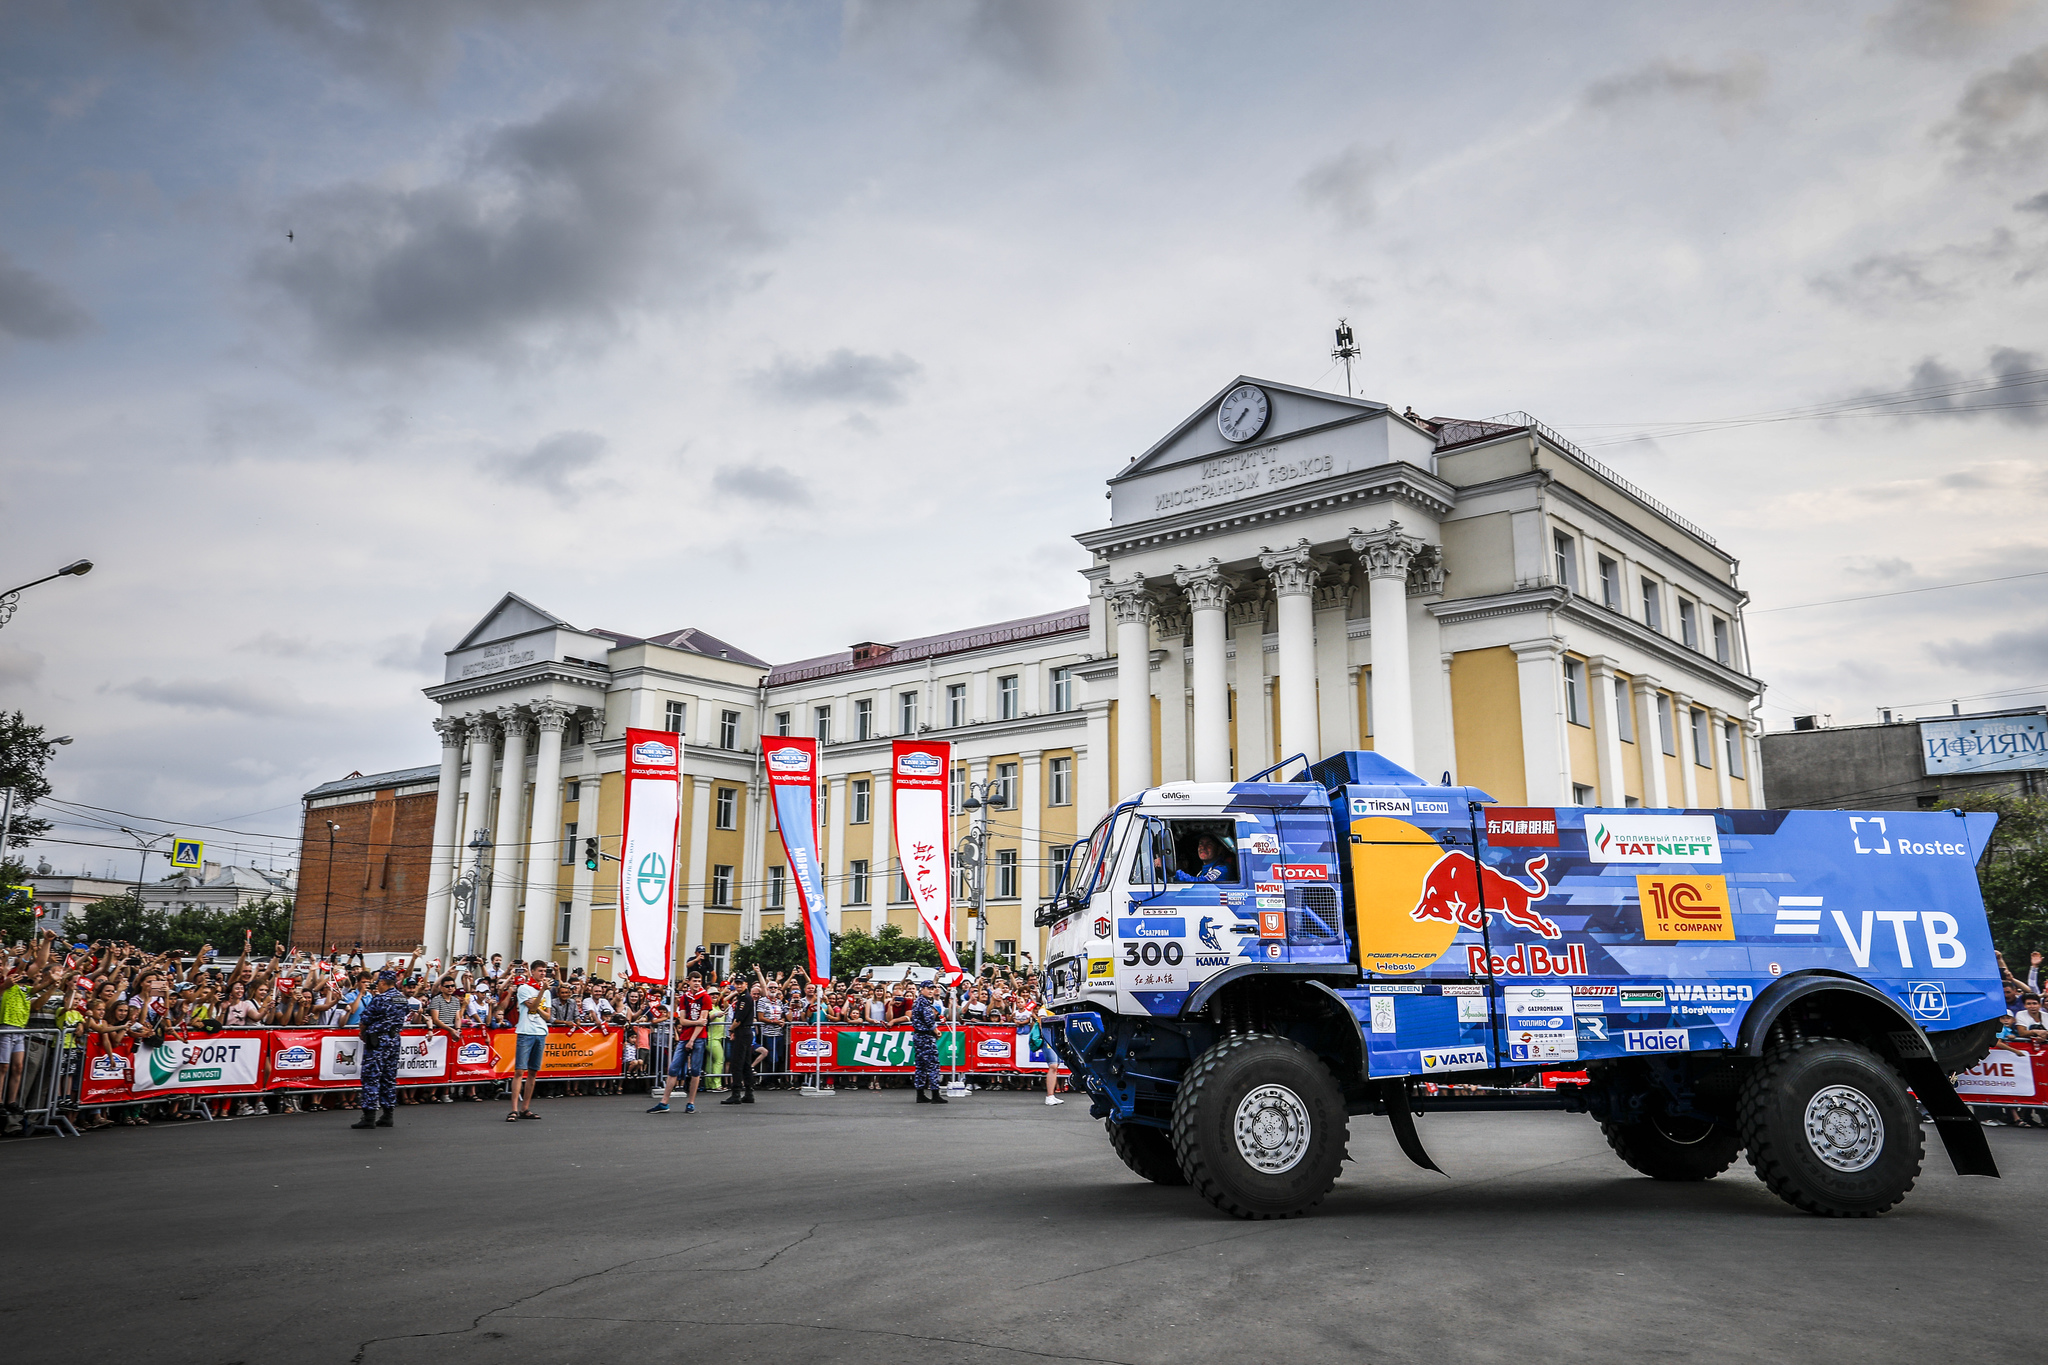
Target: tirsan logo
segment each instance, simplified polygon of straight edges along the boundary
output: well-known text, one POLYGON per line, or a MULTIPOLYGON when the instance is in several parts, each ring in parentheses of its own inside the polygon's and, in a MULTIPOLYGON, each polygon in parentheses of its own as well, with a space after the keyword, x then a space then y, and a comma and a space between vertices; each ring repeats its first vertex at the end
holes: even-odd
POLYGON ((767 764, 772 769, 785 772, 808 772, 811 768, 811 756, 805 749, 787 746, 772 749, 767 755, 767 764))
POLYGON ((1754 997, 1753 987, 1745 984, 1697 984, 1677 983, 1666 988, 1672 1003, 1726 1003, 1751 1001, 1754 997))
POLYGON ((1424 1073, 1429 1072, 1485 1068, 1490 1064, 1486 1049, 1482 1047, 1464 1048, 1432 1051, 1426 1050, 1419 1053, 1419 1066, 1424 1073))
POLYGON ((1413 801, 1406 798, 1363 797, 1350 799, 1350 811, 1353 816, 1388 816, 1409 815, 1415 813, 1413 801))
POLYGON ((914 776, 927 776, 939 774, 945 768, 942 760, 935 754, 921 751, 904 752, 897 761, 897 773, 914 776))
POLYGON ((290 1070, 300 1070, 314 1068, 318 1055, 311 1049, 297 1045, 281 1049, 274 1054, 272 1060, 273 1069, 290 1070))
POLYGON ((1272 875, 1283 883, 1290 881, 1325 881, 1329 879, 1329 869, 1327 865, 1298 864, 1276 864, 1271 869, 1272 875))
POLYGON ((1897 854, 1929 856, 1972 856, 1967 843, 1946 841, 1915 841, 1901 836, 1894 841, 1888 834, 1885 817, 1850 817, 1849 823, 1854 852, 1861 854, 1897 854))
POLYGON ((1625 1030, 1622 1035, 1624 1050, 1633 1053, 1661 1053, 1689 1051, 1689 1032, 1683 1029, 1667 1029, 1663 1030, 1625 1030))
POLYGON ((1590 818, 1587 838, 1588 856, 1595 863, 1649 863, 1682 862, 1719 864, 1722 860, 1713 816, 1647 816, 1603 815, 1590 818))
POLYGON ((799 1039, 795 1049, 796 1055, 803 1057, 821 1057, 830 1055, 834 1049, 829 1039, 818 1037, 799 1039))
POLYGON ((1008 1039, 992 1038, 982 1040, 977 1047, 977 1055, 989 1058, 1008 1058, 1012 1051, 1011 1043, 1008 1039))
POLYGON ((674 746, 655 740, 646 740, 633 745, 632 758, 636 764, 655 765, 665 765, 674 762, 677 752, 674 746))

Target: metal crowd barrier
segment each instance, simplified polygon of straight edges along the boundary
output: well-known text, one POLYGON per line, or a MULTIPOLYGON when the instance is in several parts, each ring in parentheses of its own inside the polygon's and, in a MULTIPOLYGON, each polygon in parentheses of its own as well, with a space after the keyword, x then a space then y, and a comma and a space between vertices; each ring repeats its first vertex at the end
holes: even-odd
POLYGON ((61 1049, 59 1028, 28 1028, 8 1030, 9 1036, 25 1040, 24 1072, 18 1102, 22 1105, 23 1137, 46 1133, 62 1136, 79 1136, 67 1112, 75 1110, 83 1048, 61 1049))

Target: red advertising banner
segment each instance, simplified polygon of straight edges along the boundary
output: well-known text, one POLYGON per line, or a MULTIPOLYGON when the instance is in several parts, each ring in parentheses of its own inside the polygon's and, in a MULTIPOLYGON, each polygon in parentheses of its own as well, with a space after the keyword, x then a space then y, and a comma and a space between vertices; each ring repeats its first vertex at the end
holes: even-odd
POLYGON ((2007 1039, 1992 1050, 1981 1063, 1954 1077, 1958 1094, 1969 1104, 1987 1106, 2048 1107, 2048 1045, 2007 1039))
POLYGON ((1490 845, 1508 847, 1514 846, 1557 847, 1558 843, 1556 808, 1512 807, 1496 806, 1485 808, 1485 841, 1490 845))
POLYGON ((672 732, 628 728, 625 738, 624 797, 618 895, 620 929, 629 980, 666 986, 671 978, 674 961, 673 941, 676 872, 674 864, 678 848, 682 759, 681 736, 672 732))
POLYGON ((829 917, 817 826, 820 808, 821 756, 819 742, 814 738, 784 736, 762 741, 778 836, 783 847, 790 880, 794 882, 805 936, 808 972, 812 980, 831 979, 831 950, 829 917))
MULTIPOLYGON (((789 1066, 798 1073, 846 1074, 851 1073, 908 1073, 914 1070, 913 1035, 908 1028, 878 1028, 857 1024, 793 1025, 790 1030, 789 1066)), ((939 1038, 940 1063, 944 1069, 977 1072, 1043 1071, 1053 1060, 1049 1049, 1031 1044, 1029 1024, 1017 1025, 962 1025, 941 1027, 939 1038)))
MULTIPOLYGON (((268 1089, 342 1089, 360 1086, 361 1041, 351 1031, 278 1029, 270 1034, 268 1089)), ((408 1029, 401 1036, 399 1086, 486 1083, 494 1080, 489 1035, 484 1029, 472 1029, 455 1039, 440 1030, 408 1029)))

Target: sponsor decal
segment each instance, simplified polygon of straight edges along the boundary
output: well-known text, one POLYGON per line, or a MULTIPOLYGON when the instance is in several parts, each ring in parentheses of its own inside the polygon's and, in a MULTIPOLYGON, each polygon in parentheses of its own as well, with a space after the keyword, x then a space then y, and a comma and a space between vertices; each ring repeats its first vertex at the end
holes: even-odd
POLYGON ((1264 938, 1284 938, 1286 934, 1284 911, 1278 910, 1261 910, 1258 915, 1259 923, 1259 937, 1264 938))
MULTIPOLYGON (((873 1031, 845 1029, 834 1034, 834 1064, 841 1068, 860 1069, 879 1067, 910 1067, 915 1065, 911 1030, 906 1029, 873 1031)), ((962 1060, 964 1050, 961 1031, 941 1032, 937 1039, 940 1065, 955 1065, 962 1060)))
POLYGON ((1267 957, 1272 960, 1278 960, 1282 955, 1282 946, 1277 943, 1270 943, 1265 946, 1265 952, 1267 957))
POLYGON ((1185 970, 1173 968, 1142 968, 1129 974, 1126 990, 1184 990, 1187 984, 1185 970))
POLYGON ((1672 1003, 1730 1003, 1747 1002, 1754 999, 1754 988, 1746 984, 1699 983, 1674 983, 1665 990, 1672 1003))
POLYGON ((1111 920, 1104 915, 1096 919, 1093 926, 1095 936, 1099 938, 1109 938, 1111 931, 1111 920))
POLYGON ((300 1045, 292 1045, 278 1050, 272 1054, 271 1063, 273 1070, 313 1070, 317 1064, 317 1055, 313 1049, 300 1045))
POLYGON ((1005 1038, 987 1038, 979 1042, 976 1049, 977 1055, 986 1058, 1009 1058, 1012 1054, 1012 1045, 1010 1040, 1005 1038))
POLYGON ((923 776, 934 775, 942 772, 945 765, 942 759, 936 754, 923 751, 907 751, 899 755, 896 766, 896 772, 913 776, 923 776))
POLYGON ((1547 949, 1541 944, 1518 945, 1506 956, 1498 954, 1488 955, 1480 944, 1468 947, 1468 971, 1470 975, 1521 976, 1539 975, 1575 976, 1588 974, 1586 950, 1584 944, 1561 945, 1562 951, 1547 949))
POLYGON ((1610 1042, 1604 1017, 1596 1015, 1576 1016, 1575 1023, 1577 1035, 1581 1042, 1610 1042))
POLYGON ((1485 838, 1488 844, 1499 846, 1555 847, 1559 844, 1555 808, 1511 807, 1489 807, 1486 812, 1485 838))
POLYGON ((1612 998, 1616 996, 1619 988, 1616 984, 1573 984, 1570 989, 1573 997, 1603 997, 1612 998))
POLYGON ((1263 896, 1255 898, 1255 908, 1261 911, 1284 910, 1286 903, 1284 896, 1263 896))
POLYGON ((1955 1088, 1964 1095, 1992 1095, 2016 1097, 2033 1097, 2036 1091, 2031 1055, 2003 1049, 1994 1049, 1978 1064, 1957 1075, 1955 1088))
POLYGON ((1160 789, 1151 794, 1159 800, 1187 801, 1192 799, 1191 794, 1183 791, 1168 789, 1160 789))
POLYGON ((1271 857, 1280 855, 1281 850, 1277 835, 1269 832, 1258 832, 1241 835, 1239 847, 1255 856, 1271 857))
POLYGON ((1287 882, 1319 882, 1329 880, 1330 869, 1327 865, 1315 864, 1276 864, 1271 869, 1272 875, 1283 884, 1287 882))
POLYGON ((1216 920, 1204 915, 1198 922, 1197 935, 1202 945, 1216 952, 1227 952, 1226 947, 1218 936, 1216 920))
POLYGON ((1623 1011, 1650 1008, 1662 1009, 1666 1003, 1665 987, 1657 986, 1620 986, 1617 990, 1617 1007, 1623 1011))
POLYGON ((1396 1032, 1396 1003, 1392 996, 1372 996, 1370 1000, 1370 1031, 1375 1034, 1391 1034, 1396 1032))
POLYGON ((1423 983, 1373 983, 1368 986, 1369 995, 1423 994, 1425 990, 1423 983))
POLYGON ((1455 997, 1457 1004, 1457 1019, 1460 1024, 1474 1023, 1484 1024, 1490 1021, 1489 1004, 1484 995, 1461 995, 1455 997))
POLYGON ((1159 919, 1135 919, 1128 918, 1117 921, 1117 933, 1119 937, 1147 939, 1181 938, 1186 936, 1186 921, 1181 918, 1159 919))
POLYGON ((1684 1029, 1632 1029, 1621 1032, 1624 1051, 1632 1053, 1666 1053, 1689 1051, 1689 1031, 1684 1029))
POLYGON ((827 1056, 832 1053, 832 1044, 828 1038, 820 1037, 807 1037, 797 1041, 795 1052, 799 1057, 814 1058, 827 1056))
POLYGON ((1195 967, 1212 968, 1228 967, 1230 960, 1227 955, 1196 955, 1193 960, 1195 967))
POLYGON ((1874 951, 1883 940, 1872 936, 1874 923, 1880 921, 1890 926, 1900 966, 1909 970, 1916 966, 1906 926, 1918 921, 1927 956, 1926 967, 1945 969, 1963 966, 1967 961, 1967 948, 1960 942, 1958 922, 1954 916, 1938 911, 1887 910, 1861 912, 1860 932, 1852 932, 1846 915, 1838 910, 1829 913, 1855 965, 1860 968, 1868 968, 1874 951))
POLYGON ((1418 1053, 1419 1070, 1424 1073, 1459 1070, 1483 1069, 1491 1065, 1485 1047, 1466 1047, 1453 1049, 1423 1050, 1418 1053))
POLYGON ((1176 907, 1170 905, 1152 906, 1147 905, 1139 908, 1138 912, 1140 916, 1169 916, 1176 913, 1176 907))
POLYGON ((1487 989, 1485 985, 1477 983, 1466 984, 1460 983, 1442 985, 1440 993, 1446 996, 1484 996, 1487 989))
POLYGON ((1071 922, 1071 917, 1064 917, 1056 921, 1052 928, 1052 935, 1056 937, 1067 930, 1071 922))
POLYGON ((1350 799, 1350 813, 1355 816, 1399 816, 1414 814, 1412 801, 1407 798, 1355 797, 1350 799))
POLYGON ((1774 934, 1779 935, 1818 936, 1821 932, 1821 921, 1824 898, 1819 896, 1780 896, 1777 900, 1777 911, 1774 934))
POLYGON ((767 756, 767 764, 771 769, 788 773, 805 773, 810 771, 812 764, 811 755, 805 749, 793 746, 780 746, 770 750, 767 756))
POLYGON ((1892 851, 1885 819, 1881 817, 1850 817, 1849 824, 1853 849, 1858 854, 1882 854, 1889 855, 1892 851), (1864 845, 1866 836, 1870 841, 1870 846, 1864 845))
POLYGON ((1941 982, 1917 981, 1908 984, 1905 993, 1906 1004, 1917 1019, 1928 1021, 1947 1020, 1949 1012, 1945 988, 1941 982))
POLYGON ((1531 1030, 1509 1035, 1509 1057, 1511 1061, 1526 1062, 1576 1060, 1578 1056, 1577 1031, 1531 1030))
POLYGON ((1450 815, 1451 808, 1450 803, 1446 801, 1415 799, 1413 803, 1413 809, 1412 813, 1418 816, 1429 815, 1450 815))
POLYGON ((1114 959, 1110 958, 1089 959, 1087 970, 1088 977, 1092 979, 1112 978, 1114 974, 1114 959))
POLYGON ((122 1054, 96 1053, 92 1059, 90 1079, 96 1081, 118 1081, 126 1078, 130 1072, 127 1060, 122 1054))
POLYGON ((1445 853, 1430 867, 1410 916, 1411 920, 1448 922, 1472 929, 1480 929, 1485 915, 1494 915, 1509 924, 1552 939, 1561 937, 1561 929, 1551 920, 1533 911, 1532 904, 1549 896, 1550 888, 1544 874, 1548 861, 1547 854, 1530 860, 1525 871, 1535 882, 1533 887, 1477 862, 1467 853, 1453 851, 1445 853))
POLYGON ((1658 863, 1681 862, 1719 864, 1722 860, 1714 817, 1706 816, 1602 814, 1588 817, 1587 844, 1589 859, 1596 863, 1658 863))
POLYGON ((1516 1014, 1511 1013, 1505 1021, 1507 1027, 1511 1029, 1557 1032, 1574 1028, 1574 1016, 1567 1014, 1541 1015, 1516 1014))
POLYGON ((631 746, 631 754, 635 763, 653 766, 667 765, 674 762, 677 752, 674 746, 659 740, 644 740, 631 746))
POLYGON ((1255 894, 1262 897, 1279 896, 1284 895, 1285 888, 1283 884, 1277 881, 1255 883, 1254 890, 1255 894))
POLYGON ((1597 1016, 1604 1014, 1608 1000, 1612 997, 1575 997, 1572 1002, 1574 1014, 1597 1016))
POLYGON ((1674 942, 1715 939, 1732 941, 1735 936, 1725 876, 1676 876, 1639 874, 1636 878, 1641 909, 1644 936, 1647 941, 1674 942))
POLYGON ((482 1064, 489 1060, 490 1050, 488 1045, 480 1041, 471 1041, 463 1043, 457 1053, 458 1063, 465 1066, 482 1064))

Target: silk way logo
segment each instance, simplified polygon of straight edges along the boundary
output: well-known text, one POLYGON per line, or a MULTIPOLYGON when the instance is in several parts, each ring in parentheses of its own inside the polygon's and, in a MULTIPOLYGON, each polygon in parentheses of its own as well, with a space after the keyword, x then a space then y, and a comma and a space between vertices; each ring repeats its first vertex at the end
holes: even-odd
POLYGON ((774 749, 768 755, 767 761, 770 768, 786 772, 809 772, 811 765, 811 755, 803 749, 785 746, 774 749))
POLYGON ((922 776, 936 775, 941 772, 944 765, 938 756, 927 752, 916 751, 903 754, 898 760, 897 771, 903 775, 922 776))
POLYGON ((668 864, 659 852, 649 852, 640 860, 636 873, 636 889, 641 900, 648 905, 659 904, 667 886, 668 864))
POLYGON ((676 757, 676 749, 670 745, 656 740, 648 740, 637 743, 633 748, 632 755, 635 764, 654 765, 665 765, 673 763, 676 757))

